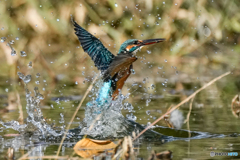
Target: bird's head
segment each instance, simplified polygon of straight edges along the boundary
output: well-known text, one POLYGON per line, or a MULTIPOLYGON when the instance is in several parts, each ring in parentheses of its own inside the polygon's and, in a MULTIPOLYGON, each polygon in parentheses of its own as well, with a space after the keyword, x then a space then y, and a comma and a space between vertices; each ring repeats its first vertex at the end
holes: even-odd
POLYGON ((161 42, 165 40, 166 39, 160 38, 156 39, 150 39, 144 40, 130 39, 125 41, 121 46, 119 50, 118 54, 125 53, 133 53, 137 51, 143 47, 143 46, 152 44, 161 42))

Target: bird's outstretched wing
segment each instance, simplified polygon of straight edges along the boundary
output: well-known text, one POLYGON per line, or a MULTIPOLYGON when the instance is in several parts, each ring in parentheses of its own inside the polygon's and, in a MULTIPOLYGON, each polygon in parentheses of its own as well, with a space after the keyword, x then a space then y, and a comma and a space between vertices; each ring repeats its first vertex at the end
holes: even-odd
POLYGON ((115 56, 106 48, 104 46, 99 39, 98 39, 80 26, 74 21, 72 21, 75 28, 73 29, 76 31, 75 33, 77 36, 81 44, 81 45, 85 52, 87 52, 94 62, 96 67, 101 71, 105 71, 109 66, 115 56))

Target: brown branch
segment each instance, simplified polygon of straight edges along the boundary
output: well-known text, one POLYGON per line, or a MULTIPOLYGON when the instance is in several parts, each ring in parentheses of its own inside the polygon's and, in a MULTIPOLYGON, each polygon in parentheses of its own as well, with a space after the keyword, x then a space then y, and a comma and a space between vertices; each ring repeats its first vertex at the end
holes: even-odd
MULTIPOLYGON (((69 129, 77 113, 86 97, 90 91, 92 89, 93 85, 97 79, 99 74, 94 78, 94 79, 91 84, 88 88, 83 97, 81 100, 81 101, 78 106, 69 123, 66 130, 70 130, 69 129)), ((65 132, 60 144, 56 155, 57 156, 59 155, 60 151, 60 150, 61 149, 64 139, 65 141, 66 135, 67 132, 65 132)))
POLYGON ((177 105, 170 110, 168 111, 163 115, 156 120, 150 125, 143 130, 143 131, 138 134, 138 136, 133 139, 133 141, 140 137, 140 136, 154 125, 162 119, 167 115, 169 114, 176 109, 182 105, 187 102, 191 99, 197 94, 201 91, 203 90, 218 80, 230 74, 232 72, 230 71, 227 72, 223 74, 218 77, 217 77, 202 87, 196 91, 191 95, 189 97, 182 101, 177 105))

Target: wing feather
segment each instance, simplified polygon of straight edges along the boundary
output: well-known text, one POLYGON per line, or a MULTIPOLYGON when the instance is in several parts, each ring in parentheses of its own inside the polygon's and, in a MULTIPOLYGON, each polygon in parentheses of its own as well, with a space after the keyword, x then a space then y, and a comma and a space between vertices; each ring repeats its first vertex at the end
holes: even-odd
POLYGON ((109 66, 115 56, 106 48, 104 46, 101 42, 101 41, 91 34, 84 29, 80 26, 74 21, 73 20, 74 30, 76 31, 75 33, 77 36, 80 42, 83 49, 91 58, 94 62, 96 67, 101 71, 105 71, 109 66))

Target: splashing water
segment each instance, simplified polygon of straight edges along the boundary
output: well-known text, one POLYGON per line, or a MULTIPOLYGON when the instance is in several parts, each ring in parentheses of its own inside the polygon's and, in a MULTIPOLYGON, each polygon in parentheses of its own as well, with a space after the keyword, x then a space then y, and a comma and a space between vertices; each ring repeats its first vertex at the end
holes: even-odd
POLYGON ((120 95, 116 100, 112 100, 110 86, 111 88, 111 82, 104 82, 100 79, 96 84, 93 90, 91 91, 97 98, 87 103, 85 111, 85 116, 84 121, 85 125, 82 129, 81 133, 79 134, 85 135, 85 134, 89 135, 93 137, 99 137, 103 138, 112 137, 122 137, 126 135, 127 133, 127 127, 125 124, 126 118, 121 114, 121 110, 123 109, 122 101, 128 97, 126 95, 126 97, 120 94, 120 95))
POLYGON ((35 135, 41 135, 42 137, 43 138, 49 135, 57 136, 61 136, 64 132, 64 128, 63 127, 59 130, 53 129, 50 125, 46 123, 45 119, 43 117, 41 110, 39 106, 40 105, 40 101, 44 99, 43 95, 41 94, 40 93, 37 87, 34 88, 34 97, 31 96, 31 92, 28 89, 27 85, 31 80, 31 75, 26 76, 20 72, 18 72, 18 75, 20 79, 22 79, 25 85, 25 92, 27 104, 26 105, 26 109, 28 116, 26 119, 26 123, 25 124, 21 124, 17 121, 4 122, 0 121, 0 124, 4 126, 6 128, 11 128, 23 134, 30 133, 34 134, 35 135))
MULTIPOLYGON (((133 115, 127 116, 128 120, 122 115, 121 111, 124 107, 126 103, 123 106, 123 100, 127 99, 130 95, 123 96, 121 93, 116 100, 112 99, 111 81, 107 82, 104 82, 100 79, 95 85, 91 91, 91 95, 88 97, 92 97, 92 100, 86 104, 85 113, 85 117, 79 128, 81 130, 77 132, 79 133, 69 131, 69 138, 72 137, 73 132, 77 137, 83 135, 87 135, 98 138, 123 137, 130 134, 134 131, 137 131, 145 129, 140 125, 135 123, 134 120, 136 120, 133 115)), ((62 136, 65 131, 64 118, 62 115, 62 126, 55 128, 48 124, 43 117, 42 112, 40 108, 40 101, 44 99, 43 95, 39 93, 38 87, 34 87, 34 96, 32 97, 27 85, 32 79, 31 75, 25 75, 20 72, 17 73, 21 80, 23 80, 25 87, 25 92, 27 104, 26 105, 26 109, 28 116, 26 119, 25 124, 21 124, 17 121, 4 122, 0 121, 0 124, 7 128, 11 128, 19 132, 24 135, 40 135, 39 138, 45 138, 53 136, 55 137, 62 136)), ((127 108, 130 112, 133 108, 131 104, 129 103, 127 108)), ((40 77, 39 72, 36 76, 36 79, 40 77)), ((148 135, 154 135, 152 132, 148 135)))
MULTIPOLYGON (((103 138, 112 137, 122 137, 128 134, 128 123, 125 118, 121 113, 121 111, 124 107, 122 102, 130 95, 124 96, 120 94, 116 100, 112 100, 111 91, 111 81, 107 82, 104 82, 100 79, 95 85, 92 90, 90 97, 92 97, 91 101, 87 103, 85 111, 85 117, 82 123, 81 130, 77 135, 89 135, 93 137, 99 137, 103 138)), ((41 135, 41 138, 45 138, 49 136, 61 136, 65 131, 65 125, 62 126, 57 129, 52 127, 47 123, 43 117, 42 112, 40 108, 40 101, 44 99, 43 95, 39 93, 38 87, 34 87, 34 96, 32 97, 27 85, 32 79, 32 75, 25 75, 19 71, 17 74, 21 80, 23 80, 25 87, 25 92, 27 104, 26 105, 26 109, 28 116, 26 119, 25 124, 21 124, 17 121, 13 121, 5 122, 0 121, 0 124, 6 128, 10 128, 20 132, 21 134, 34 135, 41 135)), ((39 73, 36 75, 37 79, 40 75, 39 73)))

